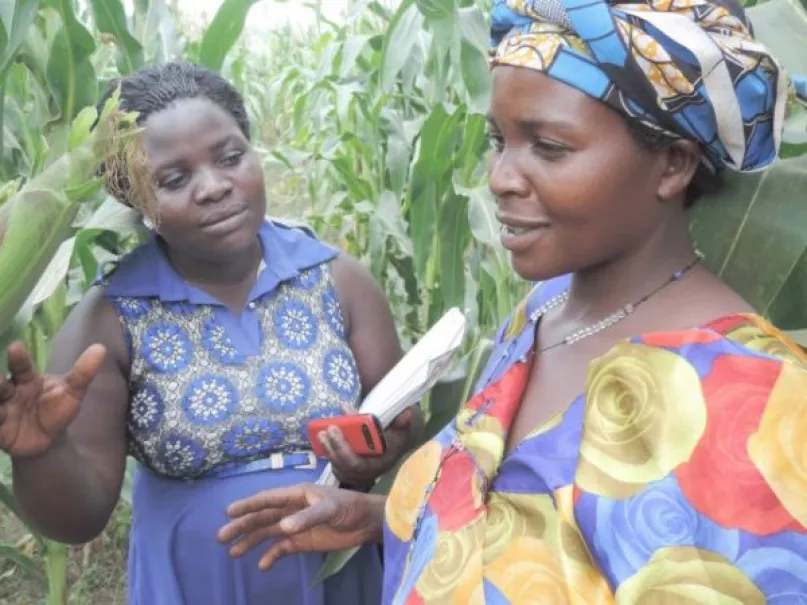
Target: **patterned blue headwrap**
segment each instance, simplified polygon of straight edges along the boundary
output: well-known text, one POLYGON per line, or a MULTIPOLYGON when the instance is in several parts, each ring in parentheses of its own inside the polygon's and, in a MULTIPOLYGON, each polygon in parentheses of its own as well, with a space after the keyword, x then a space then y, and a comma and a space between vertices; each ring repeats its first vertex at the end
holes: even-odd
POLYGON ((576 88, 663 135, 697 141, 704 152, 704 165, 713 173, 725 167, 737 171, 755 171, 767 167, 776 157, 783 127, 788 85, 787 78, 767 48, 753 38, 751 25, 743 9, 732 0, 495 0, 492 16, 493 65, 510 65, 535 69, 576 88))

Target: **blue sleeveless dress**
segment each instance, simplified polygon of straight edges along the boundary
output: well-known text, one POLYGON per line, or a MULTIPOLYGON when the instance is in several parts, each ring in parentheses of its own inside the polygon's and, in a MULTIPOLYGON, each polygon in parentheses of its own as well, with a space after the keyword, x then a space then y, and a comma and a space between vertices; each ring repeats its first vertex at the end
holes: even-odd
POLYGON ((266 547, 260 547, 241 560, 233 560, 215 536, 226 520, 227 505, 263 490, 316 480, 326 463, 313 457, 305 429, 310 419, 341 414, 343 404, 359 405, 361 386, 355 361, 346 340, 341 309, 332 282, 329 263, 338 253, 302 231, 266 221, 259 232, 265 258, 245 309, 239 316, 176 274, 155 238, 128 255, 102 283, 106 296, 118 312, 131 358, 128 428, 129 454, 139 462, 133 485, 133 514, 129 558, 129 605, 377 605, 381 598, 381 564, 377 549, 365 547, 341 573, 322 584, 313 584, 324 557, 317 553, 286 557, 268 572, 259 571, 256 564, 266 547))

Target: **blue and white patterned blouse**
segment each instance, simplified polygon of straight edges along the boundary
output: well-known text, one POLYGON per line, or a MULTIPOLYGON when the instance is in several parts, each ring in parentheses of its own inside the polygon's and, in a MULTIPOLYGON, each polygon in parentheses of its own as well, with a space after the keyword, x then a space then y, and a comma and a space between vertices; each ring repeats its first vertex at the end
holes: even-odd
POLYGON ((272 453, 310 450, 305 426, 313 418, 341 415, 343 404, 358 405, 361 388, 356 363, 347 343, 341 308, 332 283, 330 263, 339 253, 303 231, 266 221, 259 232, 265 259, 242 315, 238 316, 208 294, 182 279, 171 265, 155 238, 129 254, 103 282, 106 296, 118 312, 131 357, 129 425, 129 453, 156 474, 178 478, 195 478, 224 465, 264 458, 272 453))

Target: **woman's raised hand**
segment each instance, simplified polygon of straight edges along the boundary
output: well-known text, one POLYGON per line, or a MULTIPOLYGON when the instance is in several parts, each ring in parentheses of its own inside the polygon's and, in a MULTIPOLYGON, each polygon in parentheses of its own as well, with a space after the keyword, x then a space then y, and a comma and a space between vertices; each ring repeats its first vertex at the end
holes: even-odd
POLYGON ((39 374, 26 348, 21 343, 15 343, 8 347, 8 376, 0 377, 0 449, 17 458, 33 457, 43 453, 51 447, 77 415, 87 389, 99 371, 106 356, 106 349, 100 345, 92 345, 86 349, 67 373, 61 376, 39 374))

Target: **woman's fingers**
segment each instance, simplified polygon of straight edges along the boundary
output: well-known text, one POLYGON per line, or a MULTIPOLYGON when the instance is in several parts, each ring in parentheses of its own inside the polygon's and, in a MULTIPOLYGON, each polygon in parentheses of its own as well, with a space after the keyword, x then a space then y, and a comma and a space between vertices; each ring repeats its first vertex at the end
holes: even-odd
MULTIPOLYGON (((276 510, 264 511, 252 514, 229 524, 220 530, 218 537, 221 542, 229 542, 235 539, 239 541, 229 549, 230 555, 235 558, 241 557, 258 545, 268 540, 279 537, 281 543, 288 542, 288 546, 292 545, 288 538, 300 535, 320 525, 328 525, 333 521, 336 515, 336 505, 330 500, 324 499, 307 508, 287 516, 276 510)), ((273 562, 283 554, 272 557, 273 562)), ((277 545, 273 545, 270 549, 271 552, 277 545)))
POLYGON ((258 566, 261 571, 267 571, 281 558, 295 553, 300 551, 295 545, 294 541, 288 538, 285 538, 274 543, 261 558, 259 561, 258 566))
POLYGON ((405 410, 395 418, 391 424, 390 428, 393 429, 403 430, 404 429, 408 430, 413 418, 414 413, 414 409, 410 407, 405 410))
POLYGON ((319 525, 325 524, 327 525, 334 521, 337 511, 337 507, 333 500, 329 498, 325 498, 308 507, 280 520, 278 526, 284 535, 290 536, 307 531, 319 525))
POLYGON ((31 381, 35 379, 37 375, 33 362, 27 350, 23 344, 19 342, 14 342, 8 348, 8 368, 12 381, 19 386, 31 381))
POLYGON ((257 530, 263 530, 269 527, 275 526, 279 521, 292 512, 288 509, 265 509, 239 517, 222 527, 219 531, 217 536, 220 542, 228 543, 241 538, 257 530))
POLYGON ((235 502, 228 507, 226 513, 231 518, 236 518, 267 509, 286 509, 295 507, 300 508, 306 505, 305 490, 303 485, 294 486, 264 491, 244 499, 235 502))
POLYGON ((327 523, 333 515, 333 507, 322 501, 307 509, 297 512, 270 510, 253 513, 225 526, 219 533, 219 540, 223 542, 230 542, 235 539, 239 540, 230 549, 230 555, 236 558, 244 555, 256 546, 272 538, 285 537, 303 532, 322 523, 327 523))
POLYGON ((350 446, 344 438, 338 427, 331 427, 326 431, 320 432, 320 440, 325 450, 327 456, 333 464, 341 469, 354 472, 360 470, 367 463, 362 458, 353 452, 350 446))
POLYGON ((71 369, 64 377, 64 381, 68 391, 72 396, 79 400, 83 399, 86 390, 99 371, 102 366, 106 356, 106 348, 101 345, 92 345, 83 352, 76 361, 71 369))
POLYGON ((274 525, 273 527, 256 530, 246 535, 229 549, 230 556, 234 558, 239 558, 244 556, 251 550, 260 544, 272 538, 277 537, 278 528, 274 525))

